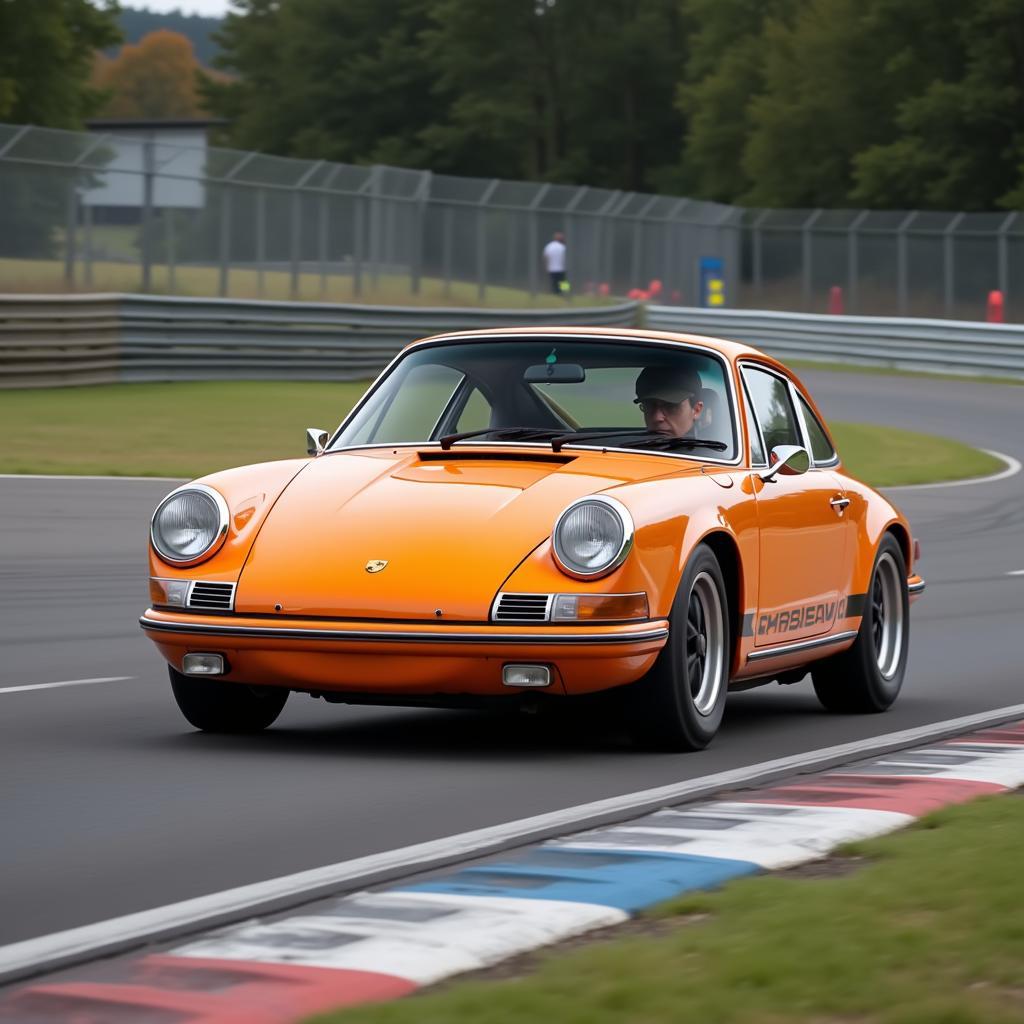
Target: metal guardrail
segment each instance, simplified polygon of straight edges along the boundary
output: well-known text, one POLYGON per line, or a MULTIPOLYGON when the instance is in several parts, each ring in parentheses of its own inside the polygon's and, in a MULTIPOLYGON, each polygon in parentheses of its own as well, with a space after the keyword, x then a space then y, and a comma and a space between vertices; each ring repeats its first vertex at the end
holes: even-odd
POLYGON ((748 343, 781 358, 880 366, 945 373, 1024 377, 1024 325, 934 319, 838 316, 762 311, 718 310, 668 306, 647 306, 644 324, 652 329, 714 336, 748 343))
POLYGON ((409 341, 431 334, 470 328, 534 325, 631 326, 636 322, 639 304, 633 301, 598 307, 530 310, 390 307, 107 294, 54 296, 0 295, 0 388, 152 381, 232 379, 363 379, 374 376, 409 341))

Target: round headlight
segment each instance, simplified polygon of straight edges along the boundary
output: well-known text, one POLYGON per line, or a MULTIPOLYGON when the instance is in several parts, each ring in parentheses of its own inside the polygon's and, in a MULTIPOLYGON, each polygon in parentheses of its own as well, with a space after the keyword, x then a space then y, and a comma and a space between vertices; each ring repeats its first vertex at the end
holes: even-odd
POLYGON ((224 498, 216 491, 204 485, 191 484, 172 492, 156 507, 151 526, 151 540, 159 556, 166 562, 177 565, 191 565, 213 554, 223 541, 228 527, 228 510, 224 498))
POLYGON ((628 510, 616 499, 605 496, 595 496, 578 500, 564 510, 556 523, 553 535, 553 544, 555 559, 560 568, 569 575, 582 578, 589 578, 605 574, 616 568, 624 561, 632 545, 634 528, 628 510))

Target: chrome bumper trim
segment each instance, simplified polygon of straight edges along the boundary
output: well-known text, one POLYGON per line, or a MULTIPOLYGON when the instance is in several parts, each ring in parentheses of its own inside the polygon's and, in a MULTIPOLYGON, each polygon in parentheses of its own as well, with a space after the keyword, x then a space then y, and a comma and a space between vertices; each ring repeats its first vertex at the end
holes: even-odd
POLYGON ((553 633, 539 632, 534 634, 510 633, 449 633, 445 634, 421 632, 373 631, 342 629, 312 629, 277 627, 260 627, 220 624, 166 622, 142 616, 138 622, 144 630, 161 633, 290 640, 358 641, 404 643, 442 643, 560 645, 587 644, 631 644, 666 639, 669 631, 664 627, 630 634, 588 633, 553 633))
POLYGON ((855 638, 857 631, 847 631, 842 633, 827 636, 811 640, 754 651, 748 654, 747 662, 757 661, 767 658, 794 654, 840 643, 855 638))
POLYGON ((924 591, 926 587, 926 583, 923 579, 918 582, 908 584, 908 594, 918 594, 924 591))

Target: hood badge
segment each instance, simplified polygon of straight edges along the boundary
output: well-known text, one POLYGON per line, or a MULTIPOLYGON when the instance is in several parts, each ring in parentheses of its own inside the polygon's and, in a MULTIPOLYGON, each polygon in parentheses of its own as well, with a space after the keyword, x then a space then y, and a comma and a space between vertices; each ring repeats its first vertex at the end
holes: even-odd
POLYGON ((365 568, 368 573, 377 573, 383 570, 388 564, 388 560, 375 559, 367 562, 365 568))

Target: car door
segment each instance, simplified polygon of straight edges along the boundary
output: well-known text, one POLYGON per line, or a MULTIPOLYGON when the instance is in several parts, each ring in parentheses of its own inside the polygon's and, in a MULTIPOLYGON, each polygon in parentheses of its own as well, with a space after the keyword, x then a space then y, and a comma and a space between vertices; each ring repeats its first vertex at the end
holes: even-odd
MULTIPOLYGON (((813 464, 803 475, 778 474, 769 482, 753 479, 758 515, 760 564, 757 614, 754 625, 755 645, 764 646, 814 638, 829 631, 844 609, 849 536, 842 490, 837 477, 826 467, 813 464)), ((752 465, 767 465, 773 449, 781 445, 794 445, 811 450, 797 390, 784 375, 761 365, 745 364, 741 367, 747 401, 752 410, 758 434, 752 453, 752 465)))

